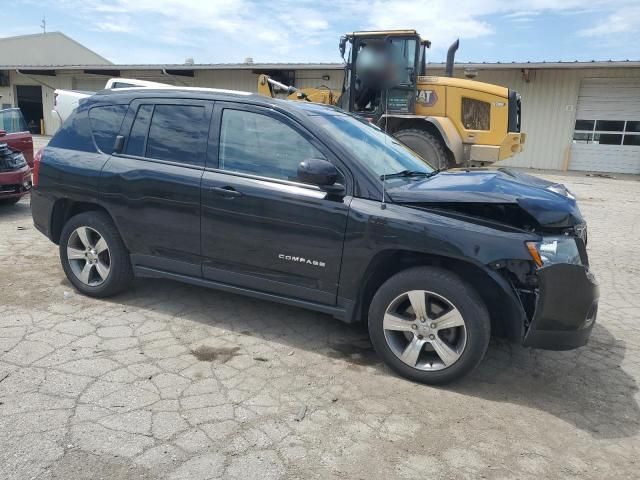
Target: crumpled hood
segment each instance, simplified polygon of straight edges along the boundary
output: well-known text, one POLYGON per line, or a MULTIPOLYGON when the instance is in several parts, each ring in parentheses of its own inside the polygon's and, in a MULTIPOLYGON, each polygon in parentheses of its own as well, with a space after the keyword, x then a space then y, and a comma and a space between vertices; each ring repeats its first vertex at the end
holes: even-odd
MULTIPOLYGON (((387 195, 396 203, 421 204, 426 207, 445 209, 449 206, 459 212, 463 211, 464 205, 476 206, 482 204, 498 206, 503 205, 517 205, 542 227, 555 228, 568 228, 585 222, 574 199, 549 190, 550 185, 565 191, 566 187, 533 176, 504 168, 496 169, 449 170, 423 180, 414 180, 401 184, 391 186, 387 184, 387 195)), ((501 220, 494 215, 494 220, 501 220)))

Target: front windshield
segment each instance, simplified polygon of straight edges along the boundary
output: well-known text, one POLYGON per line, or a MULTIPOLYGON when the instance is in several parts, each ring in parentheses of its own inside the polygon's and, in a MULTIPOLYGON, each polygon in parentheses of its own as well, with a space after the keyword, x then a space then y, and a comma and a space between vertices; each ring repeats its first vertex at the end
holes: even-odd
POLYGON ((16 108, 0 110, 0 129, 6 131, 6 133, 15 133, 29 131, 20 110, 16 108))
POLYGON ((340 142, 341 146, 379 177, 404 172, 430 173, 434 171, 433 167, 411 150, 404 146, 394 138, 386 134, 381 130, 365 121, 346 114, 336 114, 334 115, 318 115, 314 117, 320 126, 333 137, 340 142))
POLYGON ((398 80, 396 85, 412 86, 415 82, 414 68, 417 42, 415 39, 402 39, 390 38, 391 50, 391 60, 398 73, 398 80))

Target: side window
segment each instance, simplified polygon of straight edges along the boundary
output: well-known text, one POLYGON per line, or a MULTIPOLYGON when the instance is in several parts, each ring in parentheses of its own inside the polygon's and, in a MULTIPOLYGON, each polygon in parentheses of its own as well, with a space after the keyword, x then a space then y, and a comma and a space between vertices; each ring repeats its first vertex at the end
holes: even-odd
POLYGON ((309 158, 325 158, 325 156, 295 130, 278 120, 265 115, 244 111, 225 109, 222 116, 219 152, 219 168, 234 171, 258 175, 272 178, 297 181, 297 168, 300 162, 309 158))
POLYGON ((206 131, 204 123, 205 117, 205 106, 183 105, 156 105, 153 114, 149 131, 145 156, 150 158, 180 162, 200 166, 204 165, 204 158, 206 150, 207 140, 206 131))
POLYGON ((127 109, 127 105, 109 105, 107 106, 101 106, 92 108, 89 112, 89 118, 94 139, 96 144, 100 151, 107 154, 113 153, 113 148, 116 135, 118 134, 127 109))
POLYGON ((49 142, 48 146, 59 148, 95 153, 97 151, 92 136, 87 110, 79 109, 71 113, 49 142))
POLYGON ((140 156, 144 156, 145 141, 149 128, 149 123, 153 109, 153 105, 141 105, 138 110, 127 142, 125 153, 129 155, 140 156))
POLYGON ((135 87, 136 85, 128 83, 120 82, 114 82, 111 88, 114 89, 126 88, 135 87))

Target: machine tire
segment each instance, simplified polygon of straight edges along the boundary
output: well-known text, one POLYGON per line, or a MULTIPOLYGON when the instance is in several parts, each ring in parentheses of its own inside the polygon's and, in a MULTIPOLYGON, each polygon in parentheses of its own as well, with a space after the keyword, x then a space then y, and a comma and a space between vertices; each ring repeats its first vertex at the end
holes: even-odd
POLYGON ((378 289, 370 305, 368 319, 368 329, 373 346, 387 366, 403 377, 425 384, 445 384, 459 379, 473 371, 481 362, 488 347, 491 331, 491 322, 486 306, 476 291, 455 274, 442 268, 428 267, 415 267, 400 272, 389 279, 378 289), (422 315, 415 313, 414 302, 422 302, 422 315), (420 344, 415 349, 409 347, 420 344))
POLYGON ((451 166, 449 159, 449 152, 440 140, 432 134, 424 130, 416 129, 406 129, 395 132, 393 135, 404 144, 430 163, 434 168, 445 169, 451 166))

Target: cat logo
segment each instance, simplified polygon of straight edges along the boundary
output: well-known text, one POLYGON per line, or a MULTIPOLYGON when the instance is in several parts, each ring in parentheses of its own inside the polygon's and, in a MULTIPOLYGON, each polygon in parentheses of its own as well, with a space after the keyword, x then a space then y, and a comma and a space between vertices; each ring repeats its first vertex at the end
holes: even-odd
POLYGON ((435 105, 438 99, 436 91, 431 90, 418 90, 417 95, 417 102, 422 105, 428 107, 435 105))

